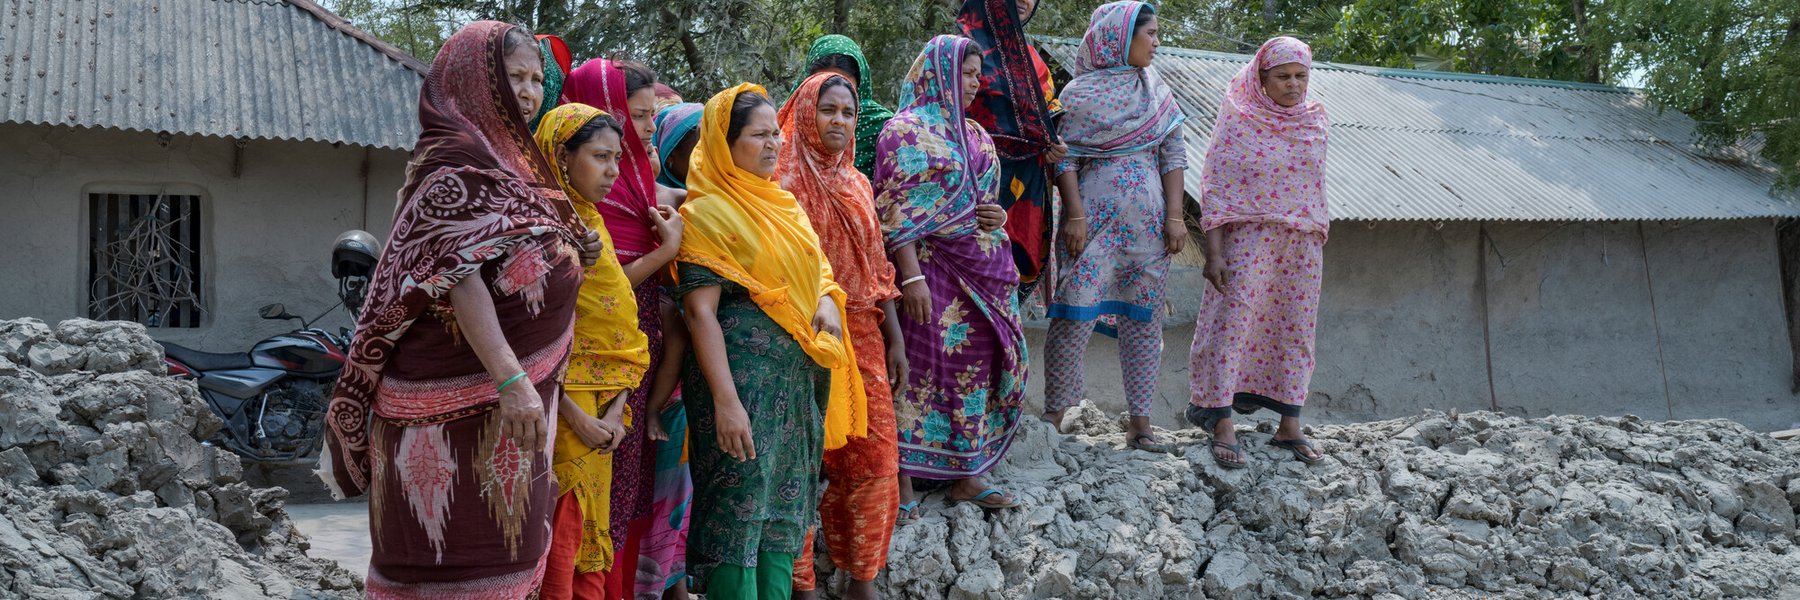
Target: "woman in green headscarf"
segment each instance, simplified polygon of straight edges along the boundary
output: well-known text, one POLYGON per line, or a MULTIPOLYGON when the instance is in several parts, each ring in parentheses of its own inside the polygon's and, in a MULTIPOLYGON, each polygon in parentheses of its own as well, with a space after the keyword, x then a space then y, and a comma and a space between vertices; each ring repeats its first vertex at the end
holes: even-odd
POLYGON ((860 100, 856 132, 855 168, 866 176, 873 176, 876 141, 885 123, 894 115, 893 111, 882 105, 873 98, 871 72, 860 45, 846 36, 833 34, 820 37, 810 47, 807 58, 808 68, 801 81, 814 74, 825 71, 833 71, 850 78, 857 86, 857 95, 860 100))

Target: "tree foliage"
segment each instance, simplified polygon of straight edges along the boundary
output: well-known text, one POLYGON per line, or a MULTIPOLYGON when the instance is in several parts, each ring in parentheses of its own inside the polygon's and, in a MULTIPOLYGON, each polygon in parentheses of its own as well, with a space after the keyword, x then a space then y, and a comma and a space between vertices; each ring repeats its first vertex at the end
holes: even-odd
MULTIPOLYGON (((1705 144, 1751 146, 1782 167, 1785 187, 1800 181, 1800 0, 1164 0, 1157 3, 1166 46, 1250 53, 1267 37, 1289 33, 1310 42, 1321 61, 1641 86, 1659 106, 1694 116, 1705 144)), ((641 60, 657 69, 670 84, 693 100, 739 81, 758 81, 780 96, 796 82, 810 41, 826 33, 844 33, 860 42, 871 61, 878 97, 889 104, 895 100, 897 83, 924 42, 937 33, 957 33, 955 0, 335 0, 334 11, 427 61, 458 24, 477 18, 500 19, 564 37, 579 57, 601 56, 641 60)), ((1034 34, 1079 38, 1099 0, 1042 0, 1027 29, 1034 34)))

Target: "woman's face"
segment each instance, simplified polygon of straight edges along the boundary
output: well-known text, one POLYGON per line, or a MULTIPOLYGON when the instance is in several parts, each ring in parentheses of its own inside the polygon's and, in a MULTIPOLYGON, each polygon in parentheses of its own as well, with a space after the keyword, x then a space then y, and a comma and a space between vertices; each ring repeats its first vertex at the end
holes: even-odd
POLYGON ((1280 106, 1287 107, 1295 106, 1305 99, 1308 90, 1309 68, 1299 63, 1287 63, 1262 71, 1261 81, 1265 94, 1280 106))
POLYGON ((1153 14, 1147 23, 1138 28, 1131 41, 1127 63, 1131 66, 1141 68, 1149 67, 1160 44, 1159 24, 1157 19, 1153 14))
POLYGON ((627 97, 630 126, 636 129, 640 141, 647 146, 651 143, 655 130, 656 99, 654 87, 650 86, 638 90, 627 97))
POLYGON ((857 103, 855 98, 845 86, 834 85, 822 90, 817 105, 817 129, 820 135, 821 142, 828 154, 835 155, 844 151, 852 141, 857 117, 857 103))
POLYGON ((1029 21, 1034 13, 1037 0, 1017 0, 1016 3, 1021 21, 1029 21))
POLYGON ((732 158, 737 167, 766 179, 774 176, 782 142, 775 109, 766 103, 752 110, 745 125, 730 146, 732 158))
POLYGON ((691 157, 699 136, 694 131, 690 131, 670 152, 667 162, 670 176, 676 180, 685 183, 687 179, 691 157))
POLYGON ((557 150, 559 160, 567 167, 569 185, 589 201, 596 201, 608 195, 620 173, 619 164, 621 153, 621 136, 614 130, 607 128, 597 133, 573 152, 559 146, 557 150))
POLYGON ((543 100, 543 84, 542 59, 535 44, 526 44, 520 43, 504 57, 503 65, 512 91, 516 97, 524 118, 528 122, 535 115, 543 100))
POLYGON ((972 105, 976 99, 981 84, 980 80, 982 72, 982 56, 978 53, 969 55, 962 61, 961 72, 961 81, 964 99, 972 105))

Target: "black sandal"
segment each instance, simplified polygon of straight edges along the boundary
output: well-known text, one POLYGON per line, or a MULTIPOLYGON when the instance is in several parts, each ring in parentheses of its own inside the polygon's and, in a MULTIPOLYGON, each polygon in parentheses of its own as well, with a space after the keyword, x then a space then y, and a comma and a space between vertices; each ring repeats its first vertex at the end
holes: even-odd
POLYGON ((1167 443, 1157 440, 1155 436, 1149 432, 1140 432, 1132 436, 1128 440, 1126 445, 1131 448, 1153 453, 1166 454, 1171 451, 1167 443))
POLYGON ((1247 461, 1243 460, 1244 455, 1238 444, 1229 444, 1215 440, 1209 443, 1214 450, 1220 448, 1228 450, 1239 458, 1235 461, 1221 457, 1221 453, 1209 451, 1215 463, 1223 468, 1230 469, 1244 469, 1247 465, 1247 461))
POLYGON ((1274 447, 1286 449, 1293 453, 1296 459, 1308 465, 1316 463, 1324 459, 1323 455, 1311 441, 1305 438, 1298 438, 1289 440, 1273 440, 1270 445, 1274 447), (1301 448, 1310 449, 1318 456, 1310 456, 1301 448))
MULTIPOLYGON (((1218 441, 1215 437, 1210 443, 1209 453, 1216 464, 1223 468, 1230 469, 1241 469, 1246 467, 1248 462, 1244 460, 1244 454, 1238 444, 1228 444, 1218 441), (1211 451, 1214 447, 1228 450, 1239 458, 1235 461, 1223 458, 1219 453, 1211 451)), ((1191 423, 1201 428, 1211 436, 1217 425, 1223 418, 1208 415, 1207 410, 1190 404, 1184 412, 1184 417, 1191 423)))

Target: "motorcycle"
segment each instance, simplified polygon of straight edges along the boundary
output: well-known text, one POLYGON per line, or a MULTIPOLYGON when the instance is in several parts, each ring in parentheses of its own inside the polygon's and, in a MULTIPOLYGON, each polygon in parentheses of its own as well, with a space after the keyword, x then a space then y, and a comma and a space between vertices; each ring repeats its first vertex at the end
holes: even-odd
POLYGON ((338 281, 339 302, 311 320, 290 314, 281 302, 260 307, 259 314, 263 319, 300 321, 298 329, 259 341, 247 352, 223 353, 207 352, 161 341, 169 374, 194 380, 210 408, 225 424, 211 442, 254 462, 305 462, 315 457, 322 443, 326 408, 335 382, 346 361, 351 332, 342 328, 334 333, 312 325, 341 306, 349 311, 353 319, 359 314, 380 249, 379 242, 367 232, 353 230, 341 234, 333 244, 331 273, 338 281))

